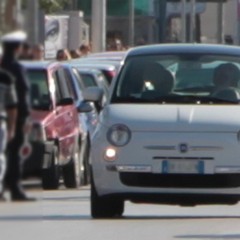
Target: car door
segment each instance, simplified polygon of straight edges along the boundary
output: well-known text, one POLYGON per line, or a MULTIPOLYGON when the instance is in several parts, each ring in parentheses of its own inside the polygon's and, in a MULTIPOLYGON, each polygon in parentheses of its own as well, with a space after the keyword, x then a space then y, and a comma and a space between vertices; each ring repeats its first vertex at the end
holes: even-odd
POLYGON ((61 159, 62 163, 67 163, 71 157, 73 153, 75 145, 77 141, 79 129, 78 126, 77 110, 73 102, 68 104, 62 100, 73 98, 70 91, 69 86, 65 78, 65 74, 63 68, 59 68, 54 74, 54 79, 57 90, 56 93, 57 94, 56 99, 58 99, 56 106, 56 126, 58 130, 60 151, 61 159))

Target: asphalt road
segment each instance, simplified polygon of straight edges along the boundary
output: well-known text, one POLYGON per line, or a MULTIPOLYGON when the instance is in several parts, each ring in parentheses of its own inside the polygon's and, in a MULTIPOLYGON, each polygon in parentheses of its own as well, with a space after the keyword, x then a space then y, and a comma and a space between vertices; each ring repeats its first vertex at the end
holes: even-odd
POLYGON ((125 213, 122 219, 104 220, 92 220, 90 216, 89 187, 82 188, 78 190, 66 190, 63 188, 57 191, 42 191, 33 184, 33 188, 28 188, 29 195, 37 197, 38 201, 31 203, 0 203, 0 240, 86 240, 132 240, 159 239, 164 240, 173 239, 177 240, 186 239, 240 239, 240 204, 232 206, 202 206, 190 208, 160 205, 136 205, 126 201, 125 208, 125 213))

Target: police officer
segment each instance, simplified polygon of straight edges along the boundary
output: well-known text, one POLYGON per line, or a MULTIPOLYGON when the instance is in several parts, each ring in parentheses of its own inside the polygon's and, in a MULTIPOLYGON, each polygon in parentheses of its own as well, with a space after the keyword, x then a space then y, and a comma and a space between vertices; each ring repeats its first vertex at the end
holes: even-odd
POLYGON ((17 60, 21 53, 22 47, 23 42, 26 41, 26 34, 21 31, 15 31, 17 32, 10 33, 2 37, 3 55, 1 64, 2 68, 10 73, 14 76, 15 80, 15 85, 18 101, 18 112, 16 124, 16 128, 15 135, 11 142, 8 145, 8 167, 7 171, 6 182, 9 188, 11 195, 12 201, 18 201, 33 200, 28 198, 25 194, 21 185, 22 164, 22 160, 19 153, 22 146, 24 142, 24 130, 26 127, 30 110, 29 91, 29 87, 25 72, 23 68, 17 60))
POLYGON ((4 190, 3 182, 6 170, 6 156, 5 158, 6 150, 6 145, 7 141, 11 141, 13 138, 15 133, 15 129, 17 112, 17 98, 14 84, 14 80, 12 76, 6 72, 0 69, 0 200, 4 199, 3 196, 3 188, 4 190))

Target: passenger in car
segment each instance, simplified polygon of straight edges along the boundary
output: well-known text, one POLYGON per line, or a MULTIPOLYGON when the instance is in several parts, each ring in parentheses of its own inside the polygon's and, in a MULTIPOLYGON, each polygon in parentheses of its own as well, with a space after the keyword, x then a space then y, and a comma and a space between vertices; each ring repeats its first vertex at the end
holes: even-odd
POLYGON ((228 100, 240 100, 240 95, 238 86, 240 78, 240 71, 237 66, 231 63, 225 63, 220 65, 215 69, 214 74, 213 81, 214 85, 214 89, 212 93, 213 96, 228 100))
POLYGON ((30 90, 31 98, 33 103, 35 104, 39 104, 40 94, 40 92, 38 84, 32 84, 30 90))
POLYGON ((149 99, 153 99, 155 98, 169 95, 172 91, 174 84, 174 78, 172 74, 161 65, 156 63, 152 64, 154 65, 148 66, 147 66, 143 76, 144 82, 144 90, 145 90, 142 94, 142 98, 149 99))
POLYGON ((214 75, 213 82, 215 87, 214 91, 216 91, 229 87, 238 87, 238 83, 240 79, 240 71, 237 66, 231 63, 226 63, 218 66, 214 71, 214 75))

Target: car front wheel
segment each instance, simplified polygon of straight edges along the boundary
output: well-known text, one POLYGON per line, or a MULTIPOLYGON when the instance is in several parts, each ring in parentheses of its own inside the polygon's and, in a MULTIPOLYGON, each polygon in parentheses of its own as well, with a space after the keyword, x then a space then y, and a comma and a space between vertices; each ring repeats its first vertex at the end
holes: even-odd
POLYGON ((42 185, 43 189, 48 190, 53 190, 58 189, 59 185, 60 172, 59 169, 58 161, 59 155, 58 148, 55 146, 54 145, 50 158, 50 165, 47 169, 43 169, 42 172, 42 185))
POLYGON ((70 161, 67 165, 63 166, 62 170, 64 182, 64 185, 68 188, 78 188, 80 185, 80 163, 79 159, 80 155, 80 150, 79 145, 78 145, 75 150, 71 160, 70 161))
POLYGON ((90 172, 89 157, 90 145, 89 140, 87 140, 85 146, 83 153, 82 161, 83 159, 83 161, 81 169, 82 169, 81 174, 81 184, 84 185, 88 185, 90 182, 90 172))
POLYGON ((94 218, 106 218, 121 217, 124 211, 124 201, 120 200, 116 198, 113 198, 109 196, 100 197, 97 193, 93 179, 92 175, 91 178, 91 216, 94 218))

